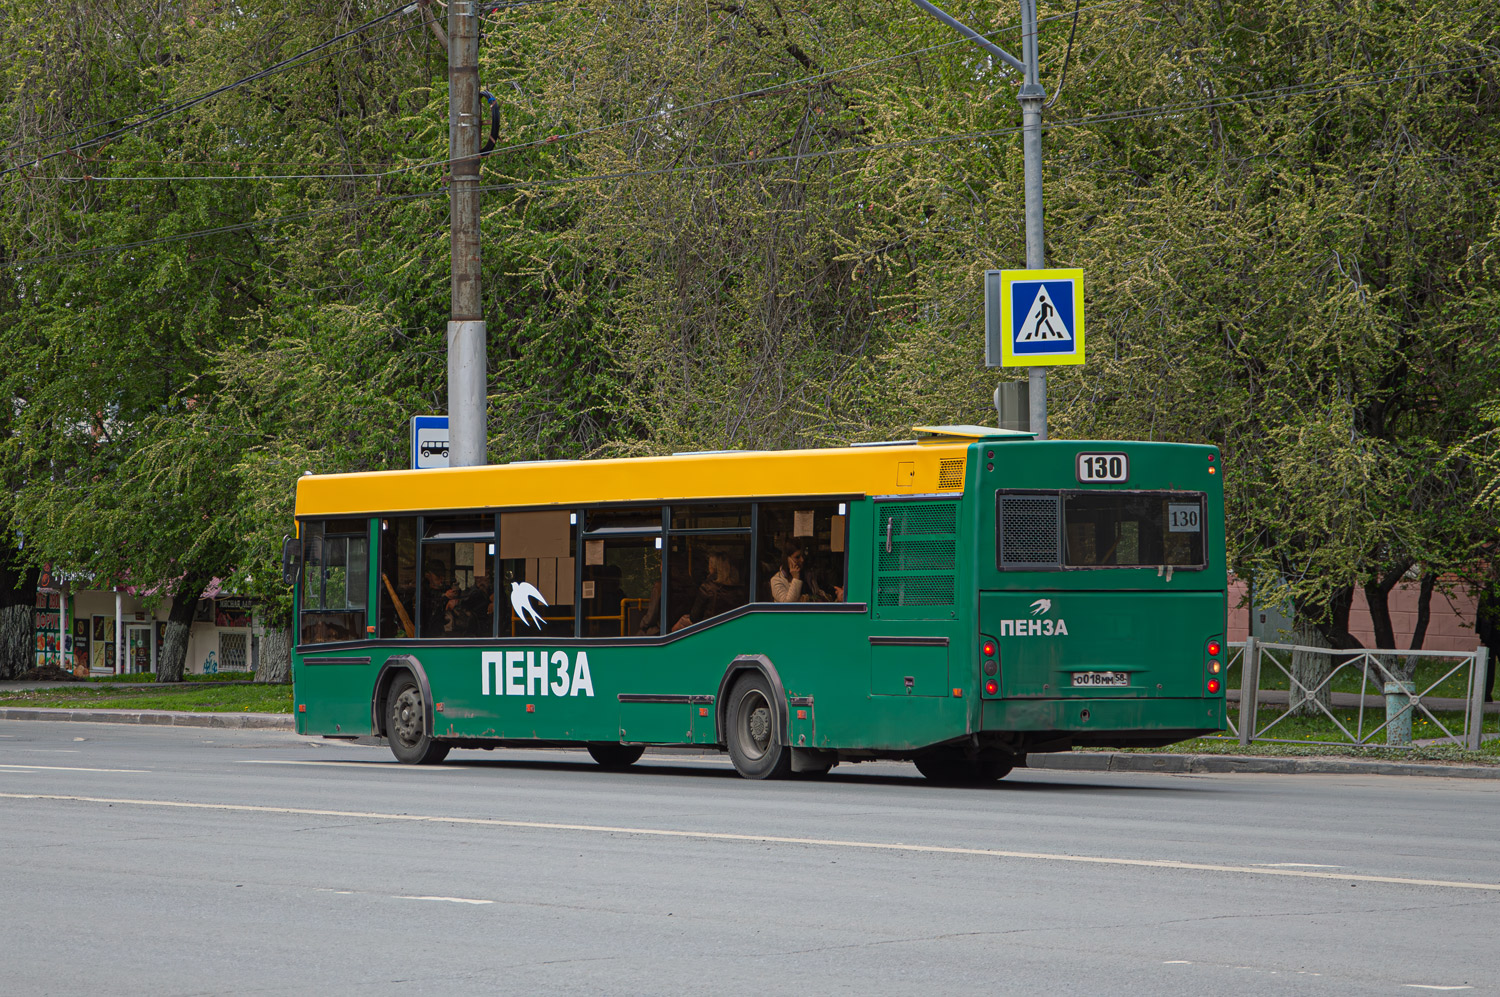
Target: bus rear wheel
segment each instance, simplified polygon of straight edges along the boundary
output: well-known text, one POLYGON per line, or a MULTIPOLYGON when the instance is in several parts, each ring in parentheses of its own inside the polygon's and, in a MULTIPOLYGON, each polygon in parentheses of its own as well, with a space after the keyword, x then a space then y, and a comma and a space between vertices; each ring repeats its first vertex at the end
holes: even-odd
POLYGON ((791 773, 792 752, 784 742, 780 720, 769 683, 761 673, 753 672, 742 676, 734 685, 727 711, 727 741, 730 758, 737 772, 743 777, 751 779, 784 778, 791 773))
POLYGON ((1016 761, 1010 754, 993 749, 986 749, 971 757, 956 748, 944 748, 931 751, 917 757, 914 762, 919 772, 928 779, 941 785, 980 785, 993 783, 1011 772, 1016 761))
POLYGON ((643 755, 644 747, 640 745, 626 745, 614 743, 590 743, 587 748, 589 754, 602 767, 613 770, 622 770, 634 764, 643 755))
POLYGON ((450 745, 433 739, 427 727, 427 712, 421 689, 413 678, 407 675, 395 680, 387 698, 386 731, 389 744, 395 757, 405 764, 438 764, 449 754, 450 745))

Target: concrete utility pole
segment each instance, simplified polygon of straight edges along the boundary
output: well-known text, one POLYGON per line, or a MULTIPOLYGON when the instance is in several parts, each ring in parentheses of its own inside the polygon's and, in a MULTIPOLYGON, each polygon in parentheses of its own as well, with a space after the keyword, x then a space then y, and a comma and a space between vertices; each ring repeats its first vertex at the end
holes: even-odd
POLYGON ((478 50, 477 0, 452 0, 448 14, 450 102, 449 107, 450 160, 451 306, 447 333, 450 466, 479 466, 487 462, 487 332, 482 316, 479 169, 481 119, 477 60, 478 50))
MULTIPOLYGON (((1043 225, 1041 130, 1042 107, 1046 94, 1038 79, 1036 0, 1020 0, 1022 27, 1022 59, 1017 59, 972 29, 925 0, 912 0, 918 7, 949 26, 996 58, 1023 73, 1023 83, 1017 95, 1022 109, 1025 220, 1027 269, 1045 269, 1043 225)), ((1040 441, 1047 439, 1047 411, 1046 366, 1028 367, 1029 384, 1030 427, 1040 441)))

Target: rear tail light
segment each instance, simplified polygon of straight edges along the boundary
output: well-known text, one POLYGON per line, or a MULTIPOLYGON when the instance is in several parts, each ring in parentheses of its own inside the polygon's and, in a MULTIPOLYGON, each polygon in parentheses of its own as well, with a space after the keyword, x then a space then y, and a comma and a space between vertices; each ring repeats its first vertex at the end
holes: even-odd
POLYGON ((1221 645, 1217 639, 1209 642, 1207 650, 1210 656, 1218 656, 1222 651, 1221 645))
POLYGON ((998 690, 998 684, 996 680, 990 678, 984 686, 986 694, 993 695, 997 694, 998 690))
POLYGON ((1219 692, 1221 687, 1219 680, 1216 678, 1210 678, 1207 683, 1207 691, 1212 694, 1219 692))
POLYGON ((999 662, 998 644, 994 638, 983 637, 980 645, 981 657, 981 668, 983 675, 992 678, 985 686, 985 691, 993 696, 998 690, 998 683, 992 679, 998 674, 999 662))

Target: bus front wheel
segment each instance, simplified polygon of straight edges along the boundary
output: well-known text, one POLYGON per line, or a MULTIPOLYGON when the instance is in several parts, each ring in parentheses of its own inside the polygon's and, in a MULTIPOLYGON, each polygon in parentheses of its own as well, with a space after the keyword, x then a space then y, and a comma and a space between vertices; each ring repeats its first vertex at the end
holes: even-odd
POLYGON ((427 728, 426 707, 421 690, 416 681, 408 675, 397 679, 393 685, 387 699, 386 731, 392 752, 399 761, 409 764, 438 764, 449 754, 450 745, 434 740, 427 728))
POLYGON ((740 678, 734 686, 727 712, 727 735, 728 750, 735 769, 743 777, 753 779, 783 778, 791 773, 792 751, 783 741, 780 720, 769 683, 761 673, 751 672, 740 678))
POLYGON ((626 745, 614 743, 590 743, 587 747, 588 752, 599 765, 607 769, 620 770, 627 768, 636 762, 643 755, 644 747, 640 745, 626 745))

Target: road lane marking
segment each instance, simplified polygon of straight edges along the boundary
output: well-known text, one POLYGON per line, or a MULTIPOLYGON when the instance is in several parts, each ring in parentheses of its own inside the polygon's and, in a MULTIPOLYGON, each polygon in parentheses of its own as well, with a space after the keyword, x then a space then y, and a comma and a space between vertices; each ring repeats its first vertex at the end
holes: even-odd
POLYGON ((95 773, 149 773, 150 770, 75 767, 39 765, 0 764, 0 770, 26 770, 90 772, 95 773))
POLYGON ((1244 875, 1434 887, 1500 892, 1500 884, 1288 869, 1151 859, 1015 851, 969 847, 686 830, 436 815, 411 814, 126 798, 105 798, 74 795, 0 792, 0 799, 37 800, 265 814, 411 822, 628 835, 698 840, 799 845, 848 849, 1061 862, 1079 864, 1239 874, 1244 875))
POLYGON ((1435 985, 1413 984, 1404 984, 1403 987, 1431 990, 1445 991, 1466 990, 1473 989, 1473 987, 1468 985, 1435 985))
POLYGON ((1345 867, 1338 865, 1317 864, 1309 863, 1256 863, 1256 865, 1268 868, 1294 868, 1317 869, 1339 869, 1345 867))
POLYGON ((436 896, 417 896, 397 895, 396 899, 448 902, 464 904, 479 905, 492 904, 496 901, 485 899, 476 899, 436 896))

